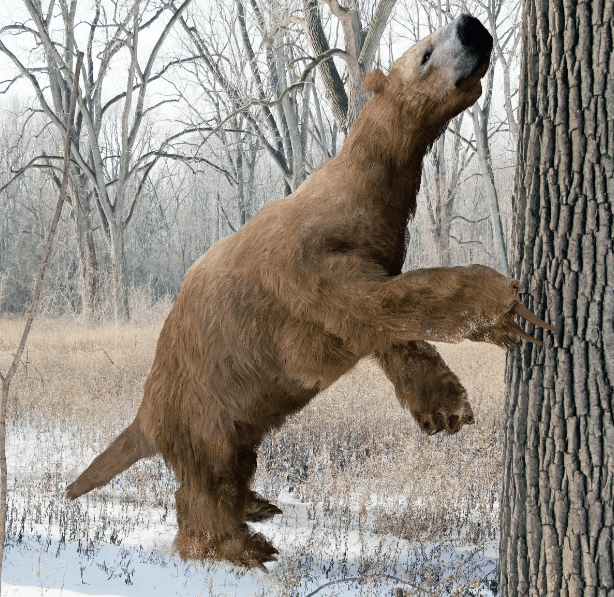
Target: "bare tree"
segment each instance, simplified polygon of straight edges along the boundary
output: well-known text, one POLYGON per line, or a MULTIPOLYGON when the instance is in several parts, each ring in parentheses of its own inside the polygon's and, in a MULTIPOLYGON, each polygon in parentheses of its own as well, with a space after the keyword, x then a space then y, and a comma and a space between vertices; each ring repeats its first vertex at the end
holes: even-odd
MULTIPOLYGON (((44 118, 31 109, 16 106, 11 112, 15 120, 12 122, 13 138, 3 144, 6 150, 6 159, 3 159, 0 168, 5 176, 0 184, 0 193, 4 192, 6 197, 21 196, 19 202, 26 205, 32 200, 28 193, 20 192, 20 187, 30 171, 36 170, 45 175, 58 192, 61 186, 61 171, 57 161, 57 148, 58 136, 48 129, 44 118)), ((88 319, 92 316, 96 299, 98 272, 97 255, 94 242, 92 209, 93 203, 91 187, 74 162, 71 168, 71 182, 65 200, 69 207, 74 230, 78 257, 79 293, 81 297, 82 311, 88 319)), ((12 233, 7 230, 3 244, 7 244, 12 233)), ((74 136, 78 144, 79 133, 74 136)), ((25 219, 21 224, 26 225, 25 219)))
MULTIPOLYGON (((428 261, 434 265, 446 267, 455 264, 454 250, 463 245, 471 244, 484 245, 483 239, 467 240, 459 230, 473 224, 479 224, 483 219, 473 220, 471 214, 459 214, 456 201, 467 177, 467 172, 476 154, 476 146, 472 135, 466 135, 463 125, 466 113, 462 113, 449 124, 448 129, 439 137, 430 153, 425 157, 422 178, 421 191, 425 208, 418 217, 423 221, 415 223, 414 227, 421 225, 424 245, 432 238, 434 250, 429 252, 432 257, 428 261)), ((397 14, 395 22, 403 38, 407 38, 410 43, 414 43, 456 17, 449 2, 443 6, 440 2, 427 4, 422 2, 403 6, 407 12, 397 14)), ((487 253, 489 248, 483 247, 487 253)))
POLYGON ((493 242, 497 268, 503 275, 509 276, 509 269, 507 255, 507 248, 501 216, 499 197, 496 186, 492 162, 491 145, 492 133, 489 129, 490 114, 491 110, 495 69, 493 64, 483 84, 485 88, 481 106, 479 100, 469 111, 471 115, 475 137, 475 145, 478 162, 483 184, 490 209, 491 223, 493 235, 493 242))
POLYGON ((495 266, 504 274, 508 273, 506 233, 500 205, 501 201, 495 180, 492 149, 500 133, 515 133, 515 123, 513 93, 511 89, 510 70, 518 44, 518 19, 519 3, 505 3, 500 0, 462 0, 459 4, 441 1, 417 4, 405 16, 403 22, 396 21, 412 41, 434 30, 457 16, 458 11, 468 12, 488 20, 495 45, 492 64, 487 77, 482 81, 483 89, 482 99, 468 110, 471 128, 467 131, 460 116, 450 124, 447 132, 439 138, 425 165, 422 190, 428 207, 427 212, 438 255, 437 264, 450 265, 450 239, 456 246, 469 243, 482 246, 484 250, 495 262, 495 266), (462 174, 474 157, 481 177, 485 196, 489 205, 492 234, 493 256, 484 239, 475 234, 470 240, 462 240, 460 235, 453 232, 452 221, 465 226, 482 222, 484 217, 455 213, 455 198, 463 182, 462 174), (495 77, 503 76, 506 110, 504 119, 494 119, 492 111, 495 77))
POLYGON ((500 0, 479 1, 479 6, 485 11, 493 38, 493 48, 499 65, 502 70, 504 101, 507 125, 514 145, 517 141, 518 134, 517 115, 517 102, 513 100, 517 95, 517 84, 513 79, 512 67, 516 64, 519 57, 521 35, 520 31, 521 25, 521 2, 504 2, 500 0))
POLYGON ((522 62, 513 244, 512 273, 526 291, 525 303, 532 311, 556 324, 556 334, 548 334, 544 347, 524 344, 508 353, 500 554, 501 596, 529 595, 582 597, 614 594, 614 291, 614 137, 610 123, 614 122, 613 4, 596 0, 579 3, 528 0, 523 3, 522 62))
MULTIPOLYGON (((291 5, 283 3, 266 3, 259 0, 235 0, 233 4, 219 2, 208 12, 195 10, 179 20, 198 60, 186 65, 202 90, 203 104, 192 104, 191 130, 205 133, 202 144, 215 133, 224 149, 232 148, 222 160, 218 159, 217 168, 225 172, 230 183, 237 186, 239 204, 250 204, 240 180, 248 180, 253 161, 250 157, 261 147, 278 168, 284 179, 286 193, 290 193, 300 185, 315 165, 310 144, 317 148, 324 159, 336 153, 338 122, 347 129, 366 101, 367 95, 362 88, 362 79, 373 63, 379 42, 394 2, 383 0, 378 6, 368 32, 363 31, 357 6, 349 9, 334 5, 344 24, 349 49, 329 48, 317 9, 304 16, 291 5), (334 116, 339 121, 331 128, 321 107, 315 84, 316 67, 323 80, 333 71, 338 99, 331 102, 334 113, 339 99, 349 97, 330 57, 341 56, 348 62, 350 103, 334 116), (312 39, 316 27, 320 41, 314 47, 315 55, 311 57, 305 38, 305 31, 312 39), (259 148, 254 145, 253 138, 259 139, 259 148), (343 15, 351 13, 349 22, 343 15)), ((331 86, 324 81, 324 86, 329 99, 331 86)))
POLYGON ((342 27, 345 49, 331 48, 329 39, 324 28, 317 0, 304 0, 305 27, 310 44, 316 57, 328 57, 319 63, 318 67, 325 89, 325 94, 339 129, 345 134, 356 119, 368 99, 369 94, 364 91, 363 84, 364 78, 373 67, 382 37, 397 0, 379 0, 374 10, 370 23, 364 24, 358 0, 350 0, 347 6, 343 6, 336 0, 324 0, 330 11, 339 21, 342 27), (347 90, 332 58, 335 54, 345 61, 347 72, 347 90))
MULTIPOLYGON (((54 13, 55 1, 49 0, 46 7, 34 0, 22 0, 30 16, 30 22, 14 24, 3 29, 4 37, 27 35, 33 37, 33 47, 41 49, 42 54, 20 52, 19 48, 12 50, 0 38, 0 51, 10 58, 21 76, 29 81, 35 91, 39 107, 61 134, 65 134, 68 91, 72 82, 72 62, 76 50, 83 44, 86 57, 84 68, 84 93, 79 97, 75 137, 73 143, 73 194, 76 223, 83 222, 86 236, 91 211, 88 199, 93 194, 108 244, 112 263, 115 316, 122 321, 129 317, 124 246, 124 234, 147 177, 160 156, 160 152, 147 148, 141 130, 149 115, 160 106, 176 99, 166 98, 151 105, 147 105, 149 87, 179 61, 168 61, 154 71, 160 51, 177 21, 191 0, 186 0, 172 13, 157 35, 152 49, 141 48, 141 34, 168 13, 168 5, 150 0, 135 0, 124 5, 105 4, 100 0, 94 4, 92 15, 77 15, 77 0, 61 4, 59 14, 54 13), (113 63, 123 58, 129 63, 123 92, 109 96, 108 88, 115 88, 117 81, 110 74, 113 63), (77 23, 88 23, 87 35, 82 39, 78 34, 77 23), (116 115, 119 123, 114 136, 109 129, 116 115), (27 65, 22 53, 32 62, 27 65), (61 31, 60 39, 56 39, 57 30, 61 31)), ((38 166, 58 157, 41 155, 33 164, 38 166)))
POLYGON ((465 171, 475 154, 470 150, 471 143, 464 145, 461 141, 461 131, 464 118, 464 112, 449 124, 456 135, 445 134, 441 135, 430 154, 425 158, 424 163, 421 188, 425 201, 430 233, 432 234, 437 254, 436 264, 447 267, 452 265, 450 241, 455 240, 457 244, 464 242, 452 233, 453 221, 460 219, 470 223, 475 223, 467 217, 455 213, 456 199, 462 184, 465 171))
POLYGON ((231 183, 241 187, 240 178, 249 179, 249 168, 253 153, 262 147, 279 170, 285 182, 286 193, 290 193, 302 183, 311 169, 308 159, 308 147, 312 91, 310 59, 302 47, 302 18, 290 12, 282 5, 261 6, 258 0, 250 0, 249 6, 242 0, 235 0, 234 4, 219 2, 207 11, 194 11, 179 20, 198 60, 183 66, 190 71, 200 90, 203 102, 192 104, 192 130, 204 133, 203 145, 214 133, 226 148, 233 147, 233 158, 228 154, 222 160, 231 161, 230 172, 218 162, 218 169, 223 169, 231 183), (258 139, 258 148, 254 144, 254 139, 258 139))

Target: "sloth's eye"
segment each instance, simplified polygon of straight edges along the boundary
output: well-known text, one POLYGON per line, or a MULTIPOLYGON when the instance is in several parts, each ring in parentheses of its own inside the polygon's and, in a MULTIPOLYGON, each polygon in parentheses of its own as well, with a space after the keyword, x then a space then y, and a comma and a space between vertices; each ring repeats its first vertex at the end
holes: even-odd
POLYGON ((431 56, 432 52, 431 51, 427 51, 424 55, 422 59, 421 64, 423 65, 428 61, 431 56))

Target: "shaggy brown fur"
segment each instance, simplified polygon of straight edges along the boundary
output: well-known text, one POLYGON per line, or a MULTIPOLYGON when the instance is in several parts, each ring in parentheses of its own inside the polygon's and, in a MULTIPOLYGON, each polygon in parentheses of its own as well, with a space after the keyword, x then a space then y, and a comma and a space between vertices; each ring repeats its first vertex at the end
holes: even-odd
MULTIPOLYGON (((183 558, 218 558, 251 568, 273 560, 276 550, 261 535, 251 532, 246 523, 271 517, 281 511, 249 489, 256 469, 257 448, 265 435, 367 356, 374 355, 395 387, 400 403, 409 409, 424 431, 455 433, 474 420, 465 389, 427 340, 454 342, 467 338, 507 346, 515 344, 518 334, 528 337, 513 320, 518 308, 517 283, 484 266, 424 269, 401 274, 405 255, 407 222, 415 210, 423 157, 450 118, 473 103, 481 93, 480 79, 486 72, 492 44, 489 33, 471 17, 464 16, 410 48, 394 65, 387 76, 376 70, 365 79, 365 87, 375 93, 352 128, 339 155, 317 168, 295 194, 268 204, 240 230, 216 243, 186 274, 180 294, 161 331, 154 361, 136 419, 66 491, 71 500, 107 481, 140 458, 161 452, 181 483, 176 493, 178 528, 176 547, 183 558)), ((529 311, 522 311, 525 317, 540 323, 529 311)))

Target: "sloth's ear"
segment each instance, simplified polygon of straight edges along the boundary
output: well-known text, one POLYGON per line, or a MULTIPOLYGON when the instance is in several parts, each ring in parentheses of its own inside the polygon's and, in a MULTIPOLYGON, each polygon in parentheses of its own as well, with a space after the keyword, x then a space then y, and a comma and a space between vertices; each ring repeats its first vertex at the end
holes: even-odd
POLYGON ((380 69, 375 69, 365 76, 363 84, 364 89, 368 92, 378 93, 383 91, 387 87, 389 83, 389 79, 383 73, 380 69))

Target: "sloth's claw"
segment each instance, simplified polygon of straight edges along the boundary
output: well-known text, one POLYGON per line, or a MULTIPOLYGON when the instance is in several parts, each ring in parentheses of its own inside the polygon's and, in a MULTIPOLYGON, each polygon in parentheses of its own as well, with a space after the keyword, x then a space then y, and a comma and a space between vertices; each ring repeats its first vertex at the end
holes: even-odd
POLYGON ((555 331, 555 327, 549 324, 542 320, 533 313, 526 307, 522 303, 518 303, 514 310, 516 314, 533 324, 546 329, 550 331, 555 331))
MULTIPOLYGON (((519 316, 535 325, 551 331, 555 331, 555 327, 547 323, 538 317, 525 306, 521 303, 519 303, 514 307, 514 312, 519 316)), ((542 341, 538 340, 529 334, 520 326, 514 322, 510 322, 514 332, 523 339, 539 346, 543 345, 542 341)))

